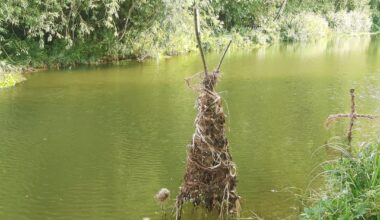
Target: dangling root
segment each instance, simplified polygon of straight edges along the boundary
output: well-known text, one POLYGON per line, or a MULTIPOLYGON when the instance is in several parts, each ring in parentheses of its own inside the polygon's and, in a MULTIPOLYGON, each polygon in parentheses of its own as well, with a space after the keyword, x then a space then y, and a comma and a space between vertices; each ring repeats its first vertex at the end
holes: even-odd
POLYGON ((209 210, 219 210, 219 219, 222 219, 231 212, 238 212, 240 208, 239 197, 236 191, 236 167, 229 152, 228 143, 225 133, 225 116, 223 110, 221 98, 214 90, 218 77, 219 71, 215 71, 214 73, 204 76, 201 86, 197 87, 191 87, 188 79, 187 84, 192 88, 196 88, 200 93, 197 99, 197 105, 198 113, 195 122, 195 132, 192 138, 192 142, 188 149, 186 172, 182 186, 176 202, 176 219, 181 219, 182 206, 184 202, 188 201, 192 202, 195 206, 202 206, 209 210))

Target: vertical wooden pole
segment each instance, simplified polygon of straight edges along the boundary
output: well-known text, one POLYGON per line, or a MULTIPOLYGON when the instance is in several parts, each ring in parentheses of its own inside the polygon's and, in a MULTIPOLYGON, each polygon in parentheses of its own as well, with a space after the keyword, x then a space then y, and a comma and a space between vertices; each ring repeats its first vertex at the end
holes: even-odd
POLYGON ((351 151, 352 131, 353 132, 354 121, 356 118, 355 99, 355 93, 354 95, 355 90, 354 89, 350 89, 351 101, 351 106, 350 123, 348 132, 347 136, 348 140, 349 147, 350 145, 349 151, 351 151))
POLYGON ((194 14, 195 32, 197 41, 201 56, 203 64, 205 76, 209 75, 208 74, 207 64, 206 63, 203 50, 202 48, 200 32, 200 24, 199 15, 199 11, 196 5, 194 3, 194 14))
POLYGON ((232 40, 230 40, 222 56, 218 66, 215 72, 219 73, 217 72, 219 72, 225 56, 232 42, 232 40))

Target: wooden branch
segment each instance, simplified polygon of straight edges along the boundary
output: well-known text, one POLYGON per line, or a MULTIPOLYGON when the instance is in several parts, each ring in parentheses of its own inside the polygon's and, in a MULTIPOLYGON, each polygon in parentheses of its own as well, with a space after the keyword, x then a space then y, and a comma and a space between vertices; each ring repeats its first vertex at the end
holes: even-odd
POLYGON ((232 42, 232 40, 230 40, 222 56, 218 66, 215 72, 219 72, 223 61, 226 54, 232 42))
POLYGON ((119 38, 118 41, 121 41, 123 39, 129 25, 129 21, 133 11, 135 7, 136 2, 134 1, 132 1, 132 4, 128 11, 127 17, 125 22, 123 30, 119 38))
POLYGON ((347 136, 349 148, 348 151, 349 152, 351 153, 352 149, 351 148, 352 136, 354 124, 354 121, 360 118, 374 119, 380 116, 365 114, 358 114, 356 113, 355 94, 354 95, 355 90, 354 89, 350 89, 351 103, 351 110, 350 114, 339 114, 331 115, 326 119, 325 123, 325 127, 327 128, 334 122, 339 118, 349 118, 350 120, 349 129, 348 127, 347 136))
MULTIPOLYGON (((350 145, 351 147, 352 136, 352 134, 354 123, 356 111, 355 107, 355 93, 354 95, 355 90, 354 89, 350 89, 351 101, 351 111, 350 124, 347 136, 348 140, 349 147, 350 145)), ((351 148, 349 149, 351 152, 351 148)))
POLYGON ((350 118, 350 114, 336 114, 332 115, 328 116, 328 117, 325 122, 324 125, 327 130, 331 125, 332 124, 339 118, 350 118))
POLYGON ((274 21, 278 20, 283 12, 288 1, 289 0, 284 0, 276 16, 273 21, 274 21))
POLYGON ((195 32, 198 45, 200 51, 201 57, 203 64, 205 75, 206 77, 208 74, 208 73, 206 61, 204 55, 204 53, 202 47, 200 32, 200 26, 199 15, 199 11, 196 5, 194 3, 194 16, 195 32))
POLYGON ((369 115, 359 114, 355 114, 355 117, 359 117, 363 118, 372 119, 378 118, 380 116, 373 115, 369 115))

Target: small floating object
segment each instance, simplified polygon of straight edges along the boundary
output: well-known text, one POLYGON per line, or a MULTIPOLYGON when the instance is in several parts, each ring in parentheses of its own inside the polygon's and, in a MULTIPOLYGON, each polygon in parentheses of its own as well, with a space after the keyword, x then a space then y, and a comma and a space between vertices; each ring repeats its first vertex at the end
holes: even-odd
POLYGON ((170 195, 170 191, 166 188, 162 188, 155 196, 155 198, 159 203, 160 201, 161 205, 168 199, 170 195))
POLYGON ((148 217, 144 217, 143 220, 152 220, 148 217))

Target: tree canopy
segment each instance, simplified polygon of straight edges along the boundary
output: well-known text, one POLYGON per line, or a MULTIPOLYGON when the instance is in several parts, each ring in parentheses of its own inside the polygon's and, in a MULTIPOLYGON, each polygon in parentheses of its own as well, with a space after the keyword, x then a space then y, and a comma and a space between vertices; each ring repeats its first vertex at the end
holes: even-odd
MULTIPOLYGON (((195 49, 195 45, 192 26, 192 0, 42 0, 4 0, 0 9, 0 59, 13 63, 19 63, 27 65, 60 65, 80 63, 92 63, 109 60, 122 59, 129 57, 142 59, 160 54, 171 55, 190 51, 195 49)), ((246 0, 205 0, 197 2, 201 10, 202 18, 202 32, 206 49, 210 49, 211 42, 215 43, 220 36, 233 33, 237 33, 242 36, 249 32, 248 40, 255 43, 260 42, 261 34, 265 35, 264 41, 270 41, 276 38, 266 33, 287 33, 285 29, 294 29, 294 25, 288 28, 289 24, 301 13, 312 13, 323 16, 332 13, 357 11, 369 16, 373 15, 373 21, 378 22, 377 12, 380 4, 378 0, 246 0)), ((299 38, 283 37, 279 35, 281 39, 303 39, 299 38)))

